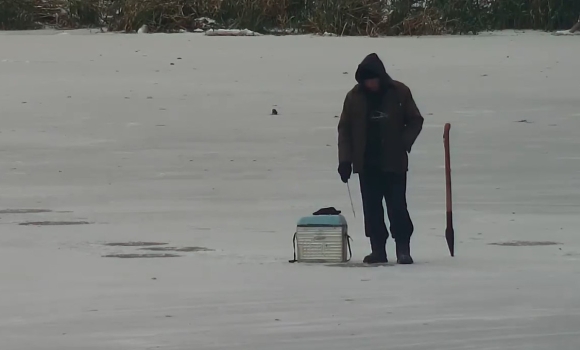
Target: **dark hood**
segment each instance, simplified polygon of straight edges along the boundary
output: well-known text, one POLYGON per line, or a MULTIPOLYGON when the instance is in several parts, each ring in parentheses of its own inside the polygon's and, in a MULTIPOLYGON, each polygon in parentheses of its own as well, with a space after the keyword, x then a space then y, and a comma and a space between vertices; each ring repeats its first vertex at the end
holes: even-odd
POLYGON ((365 80, 364 77, 372 76, 379 77, 383 86, 383 88, 387 88, 392 85, 392 78, 388 75, 386 71, 383 63, 375 52, 365 57, 363 61, 359 64, 355 76, 355 78, 358 83, 362 85, 363 80, 365 80))

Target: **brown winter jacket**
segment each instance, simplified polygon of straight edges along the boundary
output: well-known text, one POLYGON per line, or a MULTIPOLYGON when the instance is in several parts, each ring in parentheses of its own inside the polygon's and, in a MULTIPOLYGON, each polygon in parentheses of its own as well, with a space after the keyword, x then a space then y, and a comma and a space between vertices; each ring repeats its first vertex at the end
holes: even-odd
MULTIPOLYGON (((387 117, 381 121, 382 158, 381 160, 382 170, 388 172, 405 173, 408 169, 408 154, 422 129, 423 119, 415 103, 409 88, 402 83, 391 79, 386 72, 382 63, 376 54, 371 54, 364 59, 357 71, 357 81, 360 81, 358 74, 361 69, 369 69, 380 75, 384 90, 384 95, 381 110, 386 113, 387 117)), ((354 174, 363 172, 365 156, 367 125, 367 100, 361 85, 357 85, 346 95, 338 126, 338 154, 339 162, 352 162, 354 174)))

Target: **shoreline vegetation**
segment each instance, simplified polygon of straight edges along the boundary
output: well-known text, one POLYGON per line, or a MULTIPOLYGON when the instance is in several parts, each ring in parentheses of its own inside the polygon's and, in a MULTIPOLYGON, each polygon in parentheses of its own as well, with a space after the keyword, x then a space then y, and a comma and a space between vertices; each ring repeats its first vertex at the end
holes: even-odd
POLYGON ((135 32, 145 24, 151 32, 204 31, 210 29, 248 29, 262 34, 281 35, 315 33, 330 33, 341 36, 441 35, 446 34, 476 34, 483 31, 510 29, 531 29, 549 31, 569 28, 576 22, 580 13, 580 1, 576 0, 0 0, 0 30, 19 30, 49 28, 65 29, 94 28, 118 32, 135 32))

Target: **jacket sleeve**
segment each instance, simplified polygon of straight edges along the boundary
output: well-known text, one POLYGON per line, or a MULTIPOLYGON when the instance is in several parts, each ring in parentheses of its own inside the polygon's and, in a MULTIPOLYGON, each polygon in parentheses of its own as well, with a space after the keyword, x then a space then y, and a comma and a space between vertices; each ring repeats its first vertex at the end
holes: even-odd
POLYGON ((350 110, 351 109, 350 102, 350 94, 347 94, 343 104, 343 108, 340 117, 338 125, 338 157, 339 163, 344 162, 352 162, 352 151, 353 147, 352 140, 352 118, 350 110))
POLYGON ((411 148, 419 135, 421 131, 424 120, 414 100, 411 92, 409 88, 405 87, 406 91, 405 92, 406 97, 403 103, 403 107, 405 114, 405 124, 403 132, 403 141, 405 145, 407 152, 411 153, 411 148))

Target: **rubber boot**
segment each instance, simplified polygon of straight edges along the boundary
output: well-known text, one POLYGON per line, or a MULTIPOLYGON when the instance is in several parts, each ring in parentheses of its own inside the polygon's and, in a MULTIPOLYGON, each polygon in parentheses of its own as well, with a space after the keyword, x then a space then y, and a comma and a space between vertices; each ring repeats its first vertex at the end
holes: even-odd
POLYGON ((378 237, 380 238, 370 237, 371 249, 371 254, 367 255, 363 260, 363 263, 370 264, 382 264, 388 262, 387 258, 386 249, 386 237, 378 237))
POLYGON ((414 262, 410 252, 410 242, 396 242, 396 246, 397 262, 399 264, 413 264, 414 262))

